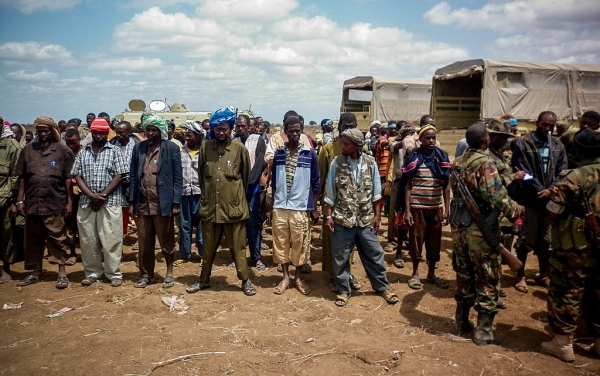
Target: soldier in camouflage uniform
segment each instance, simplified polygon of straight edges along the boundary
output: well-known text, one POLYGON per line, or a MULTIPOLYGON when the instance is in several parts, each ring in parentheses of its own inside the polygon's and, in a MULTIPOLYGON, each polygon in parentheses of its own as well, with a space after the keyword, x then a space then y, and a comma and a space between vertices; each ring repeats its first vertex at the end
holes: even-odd
POLYGON ((574 356, 572 343, 578 320, 582 313, 585 317, 589 334, 595 339, 592 351, 600 356, 600 275, 598 271, 599 252, 598 245, 592 242, 588 229, 584 229, 585 220, 579 192, 580 185, 589 198, 597 222, 600 215, 600 134, 590 129, 584 129, 576 134, 573 140, 582 164, 576 169, 568 171, 563 179, 556 183, 552 193, 551 200, 547 205, 547 215, 554 219, 552 231, 552 255, 550 261, 550 285, 547 298, 549 323, 555 336, 551 341, 542 343, 542 349, 564 361, 574 361, 574 356))
MULTIPOLYGON (((488 133, 490 140, 488 149, 490 158, 496 165, 500 177, 506 189, 516 180, 521 180, 526 173, 522 171, 512 172, 512 168, 510 165, 510 158, 506 155, 506 151, 508 144, 508 139, 516 137, 510 131, 508 123, 502 124, 496 120, 492 120, 488 128, 488 133)), ((500 216, 500 227, 503 234, 512 234, 512 223, 504 216, 500 216)), ((504 245, 508 250, 512 249, 513 236, 508 236, 504 241, 504 245)), ((507 305, 505 302, 498 300, 497 305, 499 309, 506 309, 507 305)), ((506 290, 499 288, 499 297, 506 297, 508 294, 506 290)))
POLYGON ((339 293, 334 304, 340 307, 346 306, 351 292, 349 267, 351 250, 355 245, 373 289, 384 298, 387 303, 394 304, 398 302, 398 297, 391 290, 387 279, 384 261, 384 253, 377 235, 381 220, 381 182, 374 158, 361 152, 365 137, 360 130, 353 128, 344 130, 341 136, 342 153, 333 159, 328 172, 324 201, 326 205, 324 225, 332 232, 331 243, 334 281, 339 293))
MULTIPOLYGON (((561 141, 565 147, 568 164, 569 169, 577 168, 582 161, 579 158, 574 143, 574 138, 578 130, 571 129, 559 136, 561 141)), ((580 130, 589 128, 597 132, 600 127, 600 114, 595 111, 586 111, 582 116, 580 122, 580 130)))
MULTIPOLYGON (((469 309, 475 305, 478 312, 477 328, 473 340, 476 345, 495 344, 500 343, 500 337, 492 331, 493 320, 498 311, 497 306, 501 259, 500 253, 494 249, 484 240, 483 236, 464 204, 460 205, 456 183, 452 178, 451 183, 454 199, 451 205, 450 222, 452 226, 453 242, 453 268, 456 272, 457 290, 455 296, 457 303, 455 329, 459 332, 469 332, 473 327, 469 320, 469 309)), ((498 214, 501 212, 511 220, 525 213, 524 208, 509 198, 495 164, 486 151, 489 144, 489 137, 484 124, 473 124, 465 133, 470 148, 465 154, 454 161, 453 169, 458 171, 477 203, 483 215, 493 228, 498 229, 498 214)))

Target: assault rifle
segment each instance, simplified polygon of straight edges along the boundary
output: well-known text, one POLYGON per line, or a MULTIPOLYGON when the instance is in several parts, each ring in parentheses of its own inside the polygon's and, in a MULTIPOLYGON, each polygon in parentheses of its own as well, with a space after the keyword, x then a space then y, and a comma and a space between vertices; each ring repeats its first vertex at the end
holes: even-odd
POLYGON ((485 219, 471 194, 464 181, 460 176, 457 169, 451 173, 455 180, 459 193, 465 202, 474 222, 482 233, 484 239, 491 247, 500 252, 502 257, 512 271, 517 271, 523 267, 523 263, 518 258, 505 248, 497 234, 494 234, 490 226, 485 219))
POLYGON ((585 226, 588 230, 592 238, 592 244, 595 249, 600 249, 600 227, 597 222, 594 214, 592 208, 589 197, 587 193, 583 188, 583 186, 579 183, 578 188, 585 221, 585 226))

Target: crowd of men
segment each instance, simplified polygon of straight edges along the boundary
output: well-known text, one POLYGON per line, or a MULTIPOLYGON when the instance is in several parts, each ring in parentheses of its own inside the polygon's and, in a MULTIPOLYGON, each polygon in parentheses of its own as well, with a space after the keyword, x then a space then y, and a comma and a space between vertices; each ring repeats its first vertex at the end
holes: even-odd
POLYGON ((456 333, 472 333, 475 345, 499 344, 502 338, 492 330, 495 315, 507 306, 500 298, 508 293, 499 287, 502 261, 516 262, 515 291, 528 293, 524 266, 531 251, 538 259, 538 283, 548 288, 548 317, 555 337, 541 348, 565 361, 574 360, 572 343, 578 317, 584 315, 595 342, 591 350, 600 355, 600 273, 596 273, 600 233, 597 222, 600 205, 600 114, 594 111, 584 112, 579 129, 552 136, 558 118, 551 110, 540 113, 534 129, 517 137, 517 121, 511 116, 473 123, 458 144, 454 161, 439 146, 434 117, 425 114, 416 125, 407 121, 373 122, 365 138, 353 113, 341 113, 336 130, 333 121, 325 118, 315 139, 304 134, 304 119, 293 110, 284 114, 282 130, 271 133, 263 118, 251 118, 230 107, 217 110, 204 122, 189 121, 179 126, 157 115, 144 114, 138 124, 112 121, 107 113, 88 114, 84 124, 78 119, 57 122, 44 115, 34 120, 35 135, 18 124, 3 124, 0 136, 0 255, 3 265, 0 283, 12 281, 10 265, 23 261, 31 274, 17 283, 20 288, 43 281, 43 259, 48 252, 48 262, 58 266, 57 289, 67 288, 70 283, 66 267, 76 263, 75 245, 79 242, 85 278, 80 283, 87 287, 106 277, 114 288, 122 285, 123 239, 133 222, 137 230, 139 278, 133 286, 142 289, 155 282, 156 247, 160 248, 166 264, 163 288, 174 286, 174 267, 190 262, 194 248, 203 261, 198 280, 185 289, 190 294, 210 287, 211 269, 224 235, 244 294, 250 296, 257 294, 250 280, 250 269, 266 270, 261 254, 264 223, 271 223, 273 260, 283 276, 273 293, 283 295, 292 284, 303 296, 312 293, 302 274, 311 272, 311 226, 322 220, 322 270, 328 274, 335 306, 346 307, 353 291, 363 288, 352 272, 354 249, 359 256, 373 290, 391 305, 399 302, 387 279, 384 252, 395 252, 394 267, 405 268, 402 249, 406 242, 412 270, 407 286, 418 291, 424 287, 418 270, 424 259, 427 267, 425 281, 435 288, 448 289, 449 283, 436 275, 441 253, 442 226, 451 224, 453 245, 452 263, 456 276, 456 333), (378 238, 382 215, 388 216, 387 245, 384 251, 378 238), (477 312, 477 325, 469 321, 471 307, 477 312), (176 247, 176 226, 179 231, 179 243, 176 247))

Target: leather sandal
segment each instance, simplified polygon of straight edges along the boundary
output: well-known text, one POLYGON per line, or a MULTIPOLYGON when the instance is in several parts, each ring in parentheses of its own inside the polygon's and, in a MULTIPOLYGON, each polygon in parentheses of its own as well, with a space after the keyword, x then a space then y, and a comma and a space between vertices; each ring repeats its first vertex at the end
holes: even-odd
POLYGON ((186 288, 186 292, 192 294, 190 293, 195 293, 201 290, 206 289, 210 287, 210 285, 200 281, 199 279, 198 281, 191 285, 186 288))

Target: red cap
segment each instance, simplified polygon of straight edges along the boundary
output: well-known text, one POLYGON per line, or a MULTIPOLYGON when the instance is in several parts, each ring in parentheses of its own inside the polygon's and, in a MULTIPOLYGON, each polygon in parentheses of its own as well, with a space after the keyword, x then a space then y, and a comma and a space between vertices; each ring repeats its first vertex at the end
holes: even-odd
POLYGON ((101 118, 95 118, 91 124, 90 129, 92 131, 105 133, 109 133, 110 129, 108 122, 105 119, 101 118))

